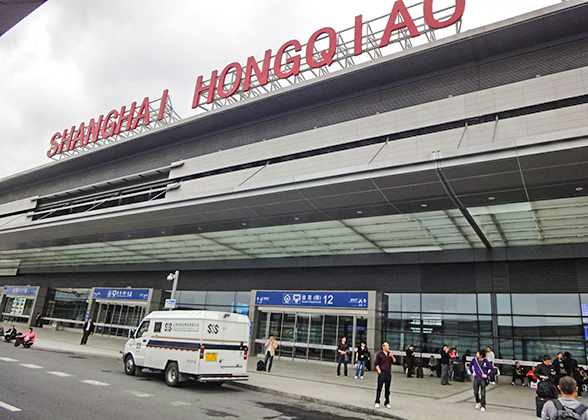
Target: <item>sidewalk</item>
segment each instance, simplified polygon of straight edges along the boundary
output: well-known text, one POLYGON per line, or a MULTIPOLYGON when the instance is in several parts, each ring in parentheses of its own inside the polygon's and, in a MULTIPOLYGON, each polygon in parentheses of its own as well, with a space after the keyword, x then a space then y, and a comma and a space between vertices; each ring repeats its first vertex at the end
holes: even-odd
MULTIPOLYGON (((354 373, 350 365, 349 378, 335 376, 336 364, 321 364, 275 359, 271 373, 255 371, 258 357, 251 357, 248 364, 249 381, 234 385, 289 397, 302 401, 309 401, 342 408, 359 413, 378 414, 385 417, 412 420, 444 420, 489 419, 512 420, 535 419, 535 391, 529 388, 520 386, 512 387, 510 377, 500 377, 498 385, 490 386, 487 391, 487 412, 483 413, 475 410, 471 382, 452 382, 453 386, 441 386, 438 378, 427 377, 428 369, 425 378, 407 378, 399 371, 393 372, 391 401, 392 409, 381 408, 376 410, 374 406, 376 383, 376 372, 366 372, 365 380, 353 379, 354 373)), ((126 338, 105 338, 98 335, 91 335, 86 346, 80 345, 81 331, 56 331, 46 327, 35 329, 36 339, 33 349, 41 349, 85 355, 120 358, 126 338)), ((20 324, 16 326, 19 331, 25 331, 27 326, 20 324)))

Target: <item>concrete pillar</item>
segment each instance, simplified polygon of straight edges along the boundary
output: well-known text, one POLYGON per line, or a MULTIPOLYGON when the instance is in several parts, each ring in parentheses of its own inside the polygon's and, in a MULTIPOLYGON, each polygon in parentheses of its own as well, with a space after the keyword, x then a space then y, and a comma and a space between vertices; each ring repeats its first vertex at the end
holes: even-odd
POLYGON ((37 294, 34 301, 31 313, 29 319, 29 327, 36 327, 36 317, 38 312, 44 317, 44 309, 47 298, 48 291, 48 287, 37 287, 37 294))

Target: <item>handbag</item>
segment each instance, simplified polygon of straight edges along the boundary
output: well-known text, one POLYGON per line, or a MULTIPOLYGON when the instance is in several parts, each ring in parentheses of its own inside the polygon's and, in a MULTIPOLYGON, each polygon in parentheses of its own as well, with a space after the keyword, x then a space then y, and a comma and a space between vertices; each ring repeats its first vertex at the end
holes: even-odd
MULTIPOLYGON (((488 377, 484 378, 485 385, 488 386, 490 383, 490 378, 487 376, 488 377)), ((482 373, 484 371, 482 370, 478 360, 476 356, 475 359, 477 365, 482 373)))

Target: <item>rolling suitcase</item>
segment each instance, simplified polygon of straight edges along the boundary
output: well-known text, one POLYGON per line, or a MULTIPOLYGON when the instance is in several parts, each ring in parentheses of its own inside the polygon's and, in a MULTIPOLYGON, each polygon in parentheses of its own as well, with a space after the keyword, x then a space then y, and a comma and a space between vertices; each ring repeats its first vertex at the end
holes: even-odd
POLYGON ((552 398, 546 397, 542 397, 536 396, 536 413, 537 417, 541 418, 541 414, 544 404, 552 398))

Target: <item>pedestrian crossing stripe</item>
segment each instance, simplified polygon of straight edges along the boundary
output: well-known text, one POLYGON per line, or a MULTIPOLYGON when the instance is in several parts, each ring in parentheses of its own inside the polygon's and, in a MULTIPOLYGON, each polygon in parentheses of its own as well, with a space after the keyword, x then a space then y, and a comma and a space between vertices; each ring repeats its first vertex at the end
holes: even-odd
POLYGON ((81 382, 91 385, 98 386, 109 386, 110 384, 93 380, 81 380, 81 382))
POLYGON ((69 377, 73 375, 64 372, 56 371, 49 371, 51 372, 46 372, 48 373, 56 376, 63 377, 69 377))
POLYGON ((21 366, 32 369, 43 369, 43 367, 38 365, 32 364, 20 364, 21 366))
POLYGON ((0 407, 1 407, 13 412, 17 412, 22 411, 22 410, 18 408, 8 404, 0 401, 0 407))

